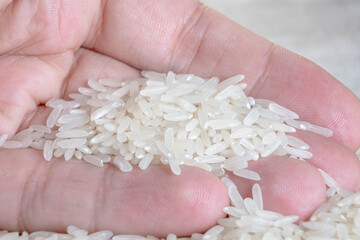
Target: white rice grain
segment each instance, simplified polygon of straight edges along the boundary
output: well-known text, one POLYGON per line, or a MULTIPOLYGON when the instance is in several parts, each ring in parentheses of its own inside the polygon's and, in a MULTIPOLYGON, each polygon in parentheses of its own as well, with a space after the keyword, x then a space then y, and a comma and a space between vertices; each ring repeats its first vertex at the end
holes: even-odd
POLYGON ((181 170, 179 164, 175 158, 170 158, 169 161, 170 168, 175 175, 179 175, 181 174, 181 170))
POLYGON ((111 110, 112 110, 112 104, 108 104, 94 111, 91 115, 91 121, 93 121, 100 118, 104 116, 111 110))
POLYGON ((75 148, 70 148, 66 149, 66 150, 64 154, 64 160, 66 161, 70 160, 74 155, 75 153, 75 148))
POLYGON ((259 181, 261 179, 258 173, 255 172, 250 170, 244 169, 239 169, 234 171, 234 174, 240 177, 245 178, 250 180, 259 181))
POLYGON ((187 83, 180 83, 175 86, 175 87, 168 90, 167 89, 167 94, 171 96, 177 97, 181 97, 190 94, 198 88, 197 84, 187 83))
POLYGON ((247 211, 245 205, 243 198, 241 196, 236 188, 236 186, 230 186, 228 189, 228 193, 232 204, 238 209, 242 210, 247 211))
POLYGON ((240 121, 236 120, 210 120, 206 122, 205 121, 204 128, 207 129, 210 127, 215 130, 229 129, 241 126, 242 125, 240 121))
MULTIPOLYGON (((83 155, 80 151, 76 150, 74 155, 78 160, 79 158, 79 160, 83 158, 83 155)), ((54 155, 56 156, 55 153, 54 155)))
POLYGON ((85 154, 92 154, 92 150, 87 146, 86 145, 82 145, 75 148, 78 148, 76 149, 85 154))
POLYGON ((189 132, 193 130, 197 127, 199 123, 198 119, 195 118, 191 120, 186 124, 185 129, 185 131, 189 132))
POLYGON ((248 215, 248 212, 246 210, 238 208, 231 206, 227 207, 226 206, 223 210, 224 212, 233 217, 240 218, 245 215, 248 215))
POLYGON ((275 113, 267 109, 262 108, 258 108, 259 115, 264 118, 272 120, 276 120, 275 121, 280 119, 279 115, 278 115, 275 113))
POLYGON ((29 127, 29 128, 33 130, 34 131, 36 131, 46 133, 51 133, 51 129, 47 126, 39 124, 34 124, 29 127))
POLYGON ((30 238, 48 238, 54 235, 56 235, 56 233, 47 231, 36 231, 38 232, 34 232, 29 235, 30 238))
POLYGON ((140 91, 140 95, 147 97, 148 96, 160 95, 167 91, 168 89, 168 87, 166 86, 158 86, 156 87, 147 87, 140 91))
POLYGON ((313 156, 311 152, 304 150, 299 149, 292 147, 284 147, 285 151, 289 154, 297 157, 298 158, 309 159, 313 157, 311 156, 313 156))
POLYGON ((80 93, 87 96, 92 96, 96 95, 97 92, 94 90, 89 88, 83 87, 79 87, 81 88, 78 88, 79 93, 80 93))
POLYGON ((125 83, 116 79, 108 78, 102 78, 104 79, 99 79, 98 82, 105 86, 115 88, 119 88, 123 86, 124 84, 125 83))
POLYGON ((225 150, 229 145, 228 143, 223 141, 224 142, 217 143, 208 147, 205 151, 205 154, 208 155, 212 155, 217 154, 225 150))
POLYGON ((84 230, 80 229, 77 227, 73 225, 69 225, 67 228, 67 233, 75 237, 83 236, 87 236, 88 234, 88 232, 84 230))
POLYGON ((145 170, 150 164, 154 157, 154 154, 148 153, 147 153, 142 159, 139 163, 139 168, 143 170, 145 170))
POLYGON ((258 108, 253 108, 244 119, 243 121, 244 125, 249 126, 253 125, 258 119, 259 117, 259 113, 257 109, 258 108))
POLYGON ((256 205, 259 210, 263 210, 263 200, 261 190, 259 184, 254 184, 252 189, 252 193, 253 199, 256 205))
POLYGON ((170 150, 172 150, 174 146, 174 140, 175 142, 174 135, 174 129, 170 127, 166 129, 164 133, 164 140, 166 147, 170 150))
POLYGON ((197 107, 188 101, 184 99, 179 99, 179 101, 177 103, 181 108, 188 112, 192 113, 196 111, 197 109, 197 107))
POLYGON ((298 119, 299 117, 300 116, 296 113, 288 109, 277 104, 272 102, 272 103, 269 104, 269 110, 280 115, 290 119, 298 119))
POLYGON ((92 88, 94 90, 99 92, 103 92, 107 91, 107 88, 103 86, 100 82, 92 79, 89 79, 88 82, 88 86, 92 88))
POLYGON ((319 126, 313 125, 314 124, 310 124, 307 126, 307 130, 311 131, 317 134, 327 137, 331 137, 333 135, 333 131, 330 129, 319 126))
POLYGON ((72 138, 81 137, 85 137, 89 136, 89 133, 87 131, 83 130, 79 130, 73 129, 74 130, 70 130, 60 131, 56 133, 56 137, 61 138, 72 138))
POLYGON ((307 130, 309 126, 309 123, 304 121, 295 120, 291 119, 288 119, 284 122, 290 126, 294 127, 294 128, 303 130, 307 130))
POLYGON ((188 113, 169 113, 164 115, 164 119, 168 121, 175 122, 183 121, 192 119, 193 115, 194 114, 188 113))
POLYGON ((234 95, 239 91, 237 87, 235 86, 229 86, 227 87, 223 90, 218 93, 217 94, 215 97, 216 100, 223 100, 228 98, 234 95))
POLYGON ((267 145, 277 140, 278 138, 277 134, 275 132, 271 132, 262 137, 262 144, 267 145))
POLYGON ((128 162, 130 161, 123 160, 125 159, 119 156, 117 156, 116 158, 115 156, 113 163, 114 161, 114 163, 120 170, 124 172, 128 172, 132 171, 132 165, 128 162))
POLYGON ((189 131, 188 138, 192 140, 198 139, 201 133, 201 130, 198 128, 193 129, 190 133, 189 131))
POLYGON ((254 129, 245 127, 241 127, 243 128, 240 128, 231 133, 230 137, 234 139, 242 138, 246 138, 253 137, 255 133, 256 134, 254 129))
POLYGON ((235 85, 241 82, 245 77, 245 76, 241 74, 239 75, 238 75, 228 78, 224 80, 220 83, 219 82, 217 89, 218 87, 218 91, 220 91, 228 87, 228 86, 235 85))
POLYGON ((112 232, 107 230, 103 230, 103 231, 96 232, 89 235, 89 240, 105 240, 112 239, 110 238, 114 235, 113 234, 112 232))
POLYGON ((271 144, 267 145, 263 151, 261 153, 261 157, 266 157, 271 155, 281 144, 281 143, 280 139, 276 139, 278 140, 273 141, 271 144))
POLYGON ((65 124, 74 122, 79 121, 87 123, 89 120, 89 116, 87 114, 81 113, 79 114, 66 114, 60 115, 62 116, 58 118, 57 122, 61 124, 65 124))
POLYGON ((247 211, 248 211, 249 215, 256 215, 256 212, 259 210, 257 205, 255 201, 253 199, 249 198, 245 198, 244 200, 244 204, 247 211))
POLYGON ((255 146, 254 145, 250 140, 246 138, 242 138, 239 142, 241 145, 251 150, 255 150, 255 146))
POLYGON ((88 123, 89 121, 88 117, 86 118, 78 119, 70 122, 66 124, 60 126, 58 130, 61 131, 69 130, 72 129, 76 128, 81 127, 88 123))
POLYGON ((207 156, 203 156, 195 157, 194 160, 200 163, 219 163, 224 161, 226 159, 222 156, 216 155, 205 155, 207 156))
POLYGON ((128 94, 130 88, 129 85, 124 85, 123 87, 119 88, 113 92, 112 91, 112 96, 114 96, 118 98, 120 98, 126 95, 127 94, 128 94))
POLYGON ((270 126, 271 129, 275 131, 280 131, 294 133, 292 132, 296 132, 296 129, 292 127, 285 124, 279 123, 271 123, 270 126))
POLYGON ((11 149, 23 148, 21 147, 23 146, 22 142, 18 141, 8 140, 9 141, 5 141, 2 145, 2 148, 11 149))
POLYGON ((144 99, 140 99, 142 100, 139 100, 138 104, 142 112, 147 116, 151 118, 153 115, 151 108, 149 105, 149 103, 144 99))
POLYGON ((279 227, 284 226, 288 224, 291 224, 295 222, 300 218, 297 216, 289 215, 291 216, 284 216, 274 222, 274 226, 279 227))
POLYGON ((199 87, 200 91, 204 92, 208 91, 212 89, 216 89, 220 81, 219 78, 215 77, 210 78, 208 81, 207 81, 204 83, 199 87))
POLYGON ((86 102, 89 106, 96 107, 101 107, 105 105, 106 103, 106 101, 95 98, 90 98, 92 99, 88 99, 86 102))
POLYGON ((148 238, 137 235, 117 235, 113 237, 112 240, 148 240, 146 239, 148 238))
POLYGON ((58 118, 63 108, 62 105, 57 105, 51 112, 48 117, 46 123, 47 127, 51 128, 55 125, 58 118))
POLYGON ((322 176, 326 185, 331 188, 338 189, 340 189, 340 186, 339 185, 331 176, 321 169, 318 169, 318 170, 322 176))
POLYGON ((83 146, 87 141, 87 139, 85 138, 75 138, 71 139, 66 139, 57 141, 56 145, 61 148, 65 149, 72 148, 77 148, 83 146))
POLYGON ((309 149, 309 145, 305 143, 305 142, 300 139, 290 135, 287 136, 288 140, 288 143, 289 145, 302 150, 306 150, 309 149))
POLYGON ((103 167, 104 165, 103 160, 100 158, 96 156, 92 155, 84 155, 83 158, 85 161, 98 167, 103 167))
POLYGON ((161 154, 167 158, 172 158, 173 156, 173 155, 163 142, 159 140, 156 140, 155 143, 161 154))
POLYGON ((104 141, 110 137, 112 136, 112 134, 108 132, 104 132, 100 133, 96 135, 90 139, 89 143, 95 145, 93 144, 97 144, 100 143, 104 141))
POLYGON ((31 138, 26 138, 21 141, 22 144, 22 148, 26 148, 31 146, 30 145, 35 141, 31 138))
POLYGON ((116 123, 112 122, 107 122, 109 123, 105 123, 104 126, 104 127, 108 132, 115 133, 117 132, 118 126, 116 123))
POLYGON ((224 227, 220 226, 221 225, 217 225, 211 228, 208 231, 207 230, 203 236, 203 238, 204 240, 213 239, 215 237, 216 237, 221 234, 222 231, 224 231, 224 227))
POLYGON ((43 154, 45 160, 50 161, 53 155, 54 147, 54 142, 50 140, 46 140, 44 145, 43 154))

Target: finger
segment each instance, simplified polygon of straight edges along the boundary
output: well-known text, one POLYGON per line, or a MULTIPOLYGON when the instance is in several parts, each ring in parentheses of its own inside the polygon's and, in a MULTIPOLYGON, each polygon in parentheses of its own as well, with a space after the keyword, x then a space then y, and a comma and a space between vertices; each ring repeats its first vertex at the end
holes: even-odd
MULTIPOLYGON (((84 49, 80 49, 75 54, 73 67, 69 73, 65 78, 61 87, 59 87, 58 93, 50 91, 56 83, 51 86, 45 86, 39 95, 42 93, 46 94, 46 98, 44 98, 44 102, 55 95, 58 95, 58 97, 68 99, 68 95, 71 93, 77 93, 79 87, 87 86, 87 81, 90 79, 113 78, 117 80, 122 81, 134 78, 139 77, 139 71, 127 65, 116 60, 92 51, 84 49), (45 89, 47 87, 50 89, 45 89)), ((42 124, 46 125, 46 120, 52 110, 43 106, 34 106, 30 112, 29 110, 25 117, 21 119, 21 123, 20 127, 15 129, 21 130, 27 128, 32 124, 42 124)), ((33 90, 40 88, 37 85, 33 86, 33 90)), ((21 106, 25 107, 23 103, 21 106)))
POLYGON ((238 73, 244 73, 250 79, 259 77, 266 63, 272 44, 198 2, 193 0, 180 1, 170 0, 163 0, 159 1, 140 1, 136 3, 132 1, 110 1, 103 10, 100 29, 89 36, 84 44, 87 48, 91 48, 127 63, 139 69, 150 69, 164 72, 170 69, 180 72, 192 72, 204 76, 216 75, 220 77, 224 77, 238 73), (128 14, 130 8, 133 14, 128 14))
POLYGON ((215 224, 218 219, 225 216, 221 209, 229 204, 225 188, 220 180, 208 172, 195 168, 185 167, 182 175, 176 176, 165 166, 152 166, 146 171, 135 168, 131 173, 123 173, 113 166, 107 166, 103 168, 97 168, 76 160, 66 162, 60 159, 54 159, 50 162, 42 161, 41 152, 29 149, 21 150, 0 151, 0 157, 2 165, 0 172, 0 191, 8 194, 0 194, 0 228, 15 231, 35 231, 45 229, 50 231, 63 232, 70 223, 93 232, 102 229, 108 229, 116 233, 164 236, 171 232, 180 236, 203 231, 215 224))
POLYGON ((259 80, 257 85, 252 89, 252 95, 258 98, 264 98, 273 100, 290 109, 298 113, 302 120, 308 121, 318 125, 332 129, 334 133, 333 138, 348 147, 354 152, 360 147, 360 129, 358 126, 360 119, 360 100, 343 85, 319 67, 305 59, 280 48, 274 49, 262 76, 259 80))
POLYGON ((0 81, 1 92, 0 99, 0 117, 3 123, 0 127, 0 132, 13 134, 18 129, 20 124, 22 123, 21 129, 29 125, 28 123, 36 113, 39 104, 44 103, 52 97, 65 97, 70 93, 76 92, 80 86, 85 86, 88 79, 113 78, 121 80, 138 77, 138 71, 124 64, 103 55, 84 49, 80 49, 73 58, 71 53, 63 54, 56 56, 33 57, 7 56, 0 58, 0 79, 5 79, 8 81, 0 81), (68 74, 70 67, 72 71, 68 74), (71 67, 74 61, 74 68, 71 67))
POLYGON ((74 51, 78 49, 85 39, 87 35, 91 30, 91 26, 96 15, 98 14, 101 7, 101 2, 97 1, 89 1, 85 2, 79 1, 71 1, 67 0, 63 1, 27 1, 22 0, 18 1, 12 1, 0 15, 0 54, 16 53, 18 55, 30 55, 34 56, 59 54, 70 50, 74 51))
POLYGON ((97 33, 89 36, 84 45, 118 59, 140 69, 150 69, 162 71, 174 70, 178 72, 189 72, 198 74, 202 76, 217 76, 222 78, 241 73, 245 74, 249 92, 255 86, 251 93, 258 97, 272 99, 296 111, 307 120, 323 126, 333 128, 335 133, 334 138, 354 150, 360 146, 360 129, 356 127, 360 119, 360 102, 353 94, 322 69, 307 60, 278 47, 256 35, 196 1, 164 1, 144 1, 116 1, 110 2, 104 7, 101 22, 101 27, 97 33), (130 8, 133 14, 127 14, 130 8))
POLYGON ((26 116, 26 114, 36 109, 36 106, 46 101, 50 98, 56 96, 60 96, 63 81, 72 63, 72 53, 66 53, 52 56, 32 57, 28 57, 7 55, 0 58, 0 120, 2 124, 0 126, 0 134, 4 133, 13 134, 19 126, 22 121, 26 116))
POLYGON ((353 191, 360 191, 360 181, 357 180, 360 179, 360 162, 354 152, 343 145, 333 140, 335 139, 328 138, 309 132, 299 132, 295 135, 302 139, 306 139, 306 143, 310 145, 309 151, 313 154, 312 158, 305 160, 314 166, 321 169, 331 176, 341 187, 353 191))
MULTIPOLYGON (((71 1, 53 1, 49 2, 43 1, 13 1, 0 13, 0 119, 1 123, 0 134, 7 133, 11 136, 16 130, 26 114, 34 110, 36 106, 52 97, 60 95, 63 81, 71 66, 73 59, 73 53, 82 43, 90 28, 92 20, 100 5, 100 1, 94 1, 86 5, 86 11, 77 11, 84 8, 83 2, 71 1)), ((3 0, 1 4, 10 3, 3 0)))
POLYGON ((259 183, 262 191, 264 203, 264 209, 274 211, 286 215, 295 215, 299 216, 301 220, 307 220, 314 210, 324 203, 326 199, 325 184, 319 172, 311 165, 302 161, 285 157, 272 156, 256 161, 252 161, 249 165, 249 169, 255 171, 261 176, 261 180, 257 182, 238 177, 230 174, 231 178, 238 187, 240 194, 244 197, 251 197, 252 184, 259 183))

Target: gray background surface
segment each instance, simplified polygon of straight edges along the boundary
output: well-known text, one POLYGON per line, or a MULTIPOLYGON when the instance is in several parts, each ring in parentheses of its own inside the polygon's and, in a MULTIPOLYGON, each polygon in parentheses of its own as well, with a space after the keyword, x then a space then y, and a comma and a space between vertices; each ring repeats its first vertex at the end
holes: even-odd
POLYGON ((277 44, 282 46, 307 58, 318 64, 343 83, 360 98, 360 0, 202 0, 203 3, 219 11, 245 27, 277 44))

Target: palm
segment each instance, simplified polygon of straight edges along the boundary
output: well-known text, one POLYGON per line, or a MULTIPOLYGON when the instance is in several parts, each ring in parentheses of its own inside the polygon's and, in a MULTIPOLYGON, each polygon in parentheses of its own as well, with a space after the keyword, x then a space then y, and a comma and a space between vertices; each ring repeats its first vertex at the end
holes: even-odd
MULTIPOLYGON (((217 76, 222 78, 241 73, 246 74, 249 94, 255 97, 272 99, 298 112, 305 120, 334 129, 335 134, 331 140, 308 133, 297 133, 311 145, 314 156, 310 164, 285 158, 270 157, 250 166, 257 170, 265 181, 260 183, 264 191, 265 207, 287 214, 298 214, 305 218, 325 199, 325 186, 316 168, 322 168, 335 178, 342 186, 354 190, 360 189, 359 182, 353 182, 360 176, 360 166, 353 152, 360 144, 360 129, 355 128, 360 119, 360 104, 357 98, 324 71, 308 61, 271 44, 194 1, 139 1, 103 2, 101 6, 97 0, 84 6, 78 1, 61 1, 49 4, 40 1, 36 7, 26 1, 0 5, 0 107, 0 132, 12 134, 18 129, 44 120, 47 110, 40 105, 53 96, 62 97, 74 91, 89 78, 111 77, 125 79, 139 75, 137 69, 150 69, 158 71, 192 72, 204 76, 217 76), (286 204, 290 199, 294 203, 286 204)), ((0 191, 8 193, 0 195, 0 227, 10 230, 25 229, 32 231, 42 229, 61 231, 71 223, 91 230, 108 229, 118 232, 161 235, 171 232, 181 235, 204 230, 214 224, 223 215, 222 208, 228 204, 226 191, 221 182, 208 173, 198 169, 184 168, 182 176, 172 176, 163 166, 155 166, 146 171, 136 170, 129 174, 124 174, 112 167, 96 168, 74 161, 54 160, 47 164, 37 150, 26 149, 21 151, 1 150, 0 191)), ((248 195, 252 182, 234 179, 244 195, 248 195)))

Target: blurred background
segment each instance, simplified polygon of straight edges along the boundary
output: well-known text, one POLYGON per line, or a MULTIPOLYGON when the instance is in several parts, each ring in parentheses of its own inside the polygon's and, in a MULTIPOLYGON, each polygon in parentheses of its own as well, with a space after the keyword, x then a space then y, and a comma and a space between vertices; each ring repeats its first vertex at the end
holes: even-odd
POLYGON ((277 44, 282 46, 315 62, 339 80, 355 93, 360 99, 360 0, 200 0, 205 4, 213 8, 229 17, 243 26, 277 44))

